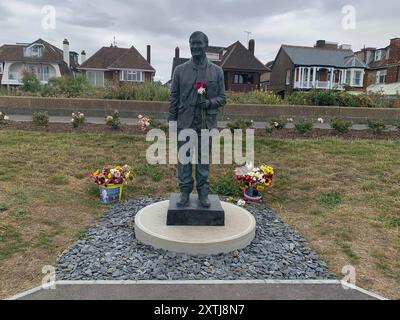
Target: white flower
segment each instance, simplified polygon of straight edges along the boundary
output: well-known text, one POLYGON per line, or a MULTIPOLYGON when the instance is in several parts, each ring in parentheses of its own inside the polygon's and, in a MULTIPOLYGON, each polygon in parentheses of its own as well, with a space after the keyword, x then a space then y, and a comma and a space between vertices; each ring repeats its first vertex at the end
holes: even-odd
POLYGON ((318 120, 317 121, 322 124, 324 123, 324 119, 322 118, 318 118, 318 120))
POLYGON ((274 126, 277 127, 279 126, 278 122, 274 122, 274 126))
POLYGON ((72 117, 71 122, 74 122, 74 119, 72 117))
POLYGON ((237 206, 245 206, 246 203, 247 202, 241 199, 239 201, 238 199, 237 206))
POLYGON ((0 116, 4 115, 2 114, 4 113, 0 112, 0 116))
POLYGON ((204 87, 200 87, 202 88, 199 88, 197 92, 198 92, 199 95, 204 95, 206 93, 206 89, 204 87))
POLYGON ((293 118, 287 118, 288 123, 289 122, 293 122, 293 118))
POLYGON ((9 117, 8 116, 4 116, 4 120, 9 120, 9 117))

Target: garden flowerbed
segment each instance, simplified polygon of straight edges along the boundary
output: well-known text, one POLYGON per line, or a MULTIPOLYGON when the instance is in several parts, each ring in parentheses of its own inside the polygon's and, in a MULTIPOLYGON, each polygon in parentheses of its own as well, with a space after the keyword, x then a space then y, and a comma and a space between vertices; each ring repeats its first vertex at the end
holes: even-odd
MULTIPOLYGON (((289 129, 275 130, 269 133, 264 129, 255 129, 256 136, 273 138, 292 139, 305 139, 325 137, 336 137, 348 140, 357 139, 400 140, 400 130, 388 131, 381 134, 375 134, 370 130, 351 130, 347 133, 339 133, 334 130, 314 128, 310 133, 303 134, 293 129, 289 129)), ((52 122, 45 126, 39 126, 32 122, 7 121, 5 124, 0 125, 0 130, 18 130, 65 133, 66 132, 89 133, 112 133, 141 134, 145 133, 138 125, 124 125, 119 129, 113 129, 105 124, 100 124, 86 123, 75 129, 70 123, 62 123, 52 122)))

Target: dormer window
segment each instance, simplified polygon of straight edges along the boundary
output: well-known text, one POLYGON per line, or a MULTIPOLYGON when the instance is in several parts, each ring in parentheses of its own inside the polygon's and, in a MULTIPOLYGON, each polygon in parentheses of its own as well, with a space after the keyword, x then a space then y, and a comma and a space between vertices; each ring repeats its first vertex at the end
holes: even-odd
POLYGON ((35 57, 35 58, 44 56, 43 55, 44 47, 42 44, 33 44, 25 49, 24 52, 24 56, 27 57, 35 57))
POLYGON ((378 61, 382 59, 385 54, 385 51, 383 50, 376 50, 375 53, 375 61, 378 61))

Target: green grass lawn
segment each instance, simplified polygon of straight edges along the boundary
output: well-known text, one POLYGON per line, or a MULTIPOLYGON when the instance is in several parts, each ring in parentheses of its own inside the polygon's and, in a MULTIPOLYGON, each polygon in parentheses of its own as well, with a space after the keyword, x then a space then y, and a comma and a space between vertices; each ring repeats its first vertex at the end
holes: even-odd
MULTIPOLYGON (((350 264, 356 267, 357 285, 392 298, 400 298, 400 164, 400 141, 370 140, 343 140, 336 138, 308 140, 283 140, 258 137, 256 141, 256 163, 266 162, 276 169, 275 183, 271 192, 264 195, 264 201, 272 208, 293 228, 303 235, 337 275, 342 278, 341 271, 343 267, 350 264)), ((41 270, 44 265, 54 264, 58 255, 76 240, 84 236, 86 228, 100 218, 107 207, 100 204, 97 188, 87 180, 86 175, 89 171, 107 164, 127 164, 132 166, 135 175, 133 183, 128 187, 127 197, 153 194, 165 195, 178 190, 176 166, 146 164, 145 151, 148 145, 144 136, 65 133, 61 134, 17 131, 0 131, 0 298, 39 284, 42 277, 41 270)), ((212 191, 222 195, 240 197, 233 171, 235 165, 217 165, 212 167, 211 177, 212 191)))

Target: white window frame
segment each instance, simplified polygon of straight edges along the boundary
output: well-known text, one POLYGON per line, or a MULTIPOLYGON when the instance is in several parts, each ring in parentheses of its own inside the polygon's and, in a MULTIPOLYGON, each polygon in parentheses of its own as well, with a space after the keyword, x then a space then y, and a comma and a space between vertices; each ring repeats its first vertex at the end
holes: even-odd
POLYGON ((286 73, 286 85, 290 85, 291 77, 291 71, 289 68, 286 73))
POLYGON ((351 72, 351 86, 356 87, 363 87, 363 83, 364 71, 362 70, 356 69, 352 69, 351 72), (355 82, 357 73, 361 74, 360 75, 360 79, 359 83, 357 83, 355 82))
POLYGON ((377 71, 376 78, 376 84, 385 84, 386 82, 387 72, 386 68, 385 70, 381 70, 377 71), (381 80, 381 77, 383 77, 383 81, 379 81, 381 80))
POLYGON ((144 82, 144 73, 145 72, 132 69, 129 69, 125 70, 121 70, 120 73, 120 81, 129 82, 144 82))
POLYGON ((38 58, 43 56, 44 50, 44 45, 39 43, 35 43, 25 49, 24 56, 29 57, 38 58), (34 55, 32 53, 32 49, 34 48, 41 48, 41 52, 37 52, 39 53, 34 55))
POLYGON ((86 77, 91 83, 95 86, 104 86, 104 71, 100 70, 87 70, 86 73, 86 77), (89 74, 89 73, 93 73, 95 75, 94 78, 94 83, 91 81, 90 81, 89 74), (99 83, 98 75, 101 74, 101 78, 99 83))

